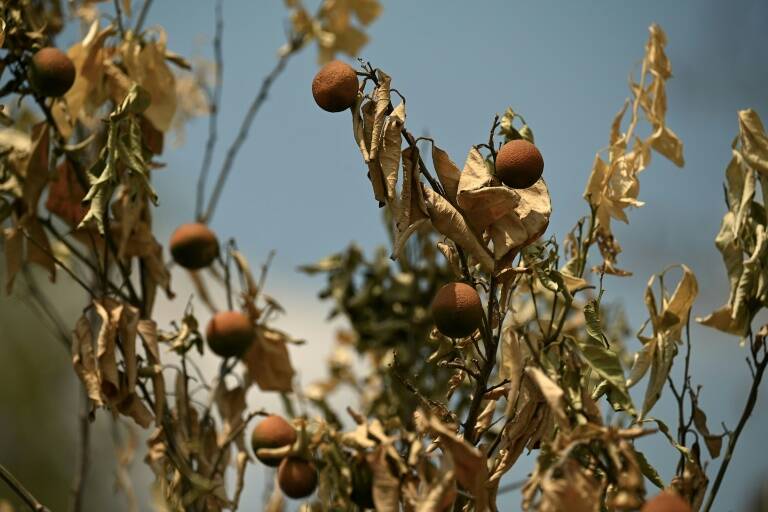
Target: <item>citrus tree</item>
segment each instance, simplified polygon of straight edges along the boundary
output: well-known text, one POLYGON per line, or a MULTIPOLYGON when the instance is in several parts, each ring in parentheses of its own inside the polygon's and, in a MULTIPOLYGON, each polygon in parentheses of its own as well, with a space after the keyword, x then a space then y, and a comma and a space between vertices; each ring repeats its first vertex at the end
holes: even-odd
MULTIPOLYGON (((686 265, 669 266, 650 279, 643 299, 649 313, 633 350, 624 319, 604 285, 630 272, 617 266, 621 248, 611 229, 615 220, 627 222, 629 207, 639 207, 639 174, 658 156, 684 166, 683 144, 666 123, 666 81, 672 76, 663 29, 652 24, 639 75, 630 80, 630 97, 611 123, 608 147, 597 153, 584 190, 585 213, 563 237, 547 233, 552 206, 546 180, 545 157, 536 146, 533 129, 518 111, 508 107, 470 147, 462 169, 432 138, 414 135, 406 126, 406 100, 389 75, 362 59, 353 66, 334 57, 339 52, 356 57, 367 40, 363 29, 381 13, 377 0, 323 0, 312 14, 297 0, 285 1, 292 17, 287 41, 247 110, 209 189, 222 91, 222 1, 216 2, 212 77, 169 49, 163 29, 144 29, 152 0, 135 9, 130 0, 115 0, 105 25, 95 2, 70 2, 67 13, 57 2, 5 1, 0 8, 2 55, 0 97, 14 100, 2 112, 6 128, 0 140, 0 207, 7 293, 24 282, 70 356, 87 405, 80 424, 85 436, 95 414, 108 414, 147 432, 146 463, 154 476, 153 505, 157 510, 237 510, 251 463, 275 468, 276 484, 263 509, 282 511, 287 498, 301 501, 302 510, 497 511, 500 494, 521 486, 523 510, 560 511, 642 510, 646 512, 712 510, 742 430, 751 415, 768 360, 765 326, 752 325, 768 299, 765 193, 768 182, 768 137, 756 111, 740 111, 732 159, 726 170, 726 212, 716 244, 724 259, 731 287, 726 304, 698 322, 742 339, 754 378, 735 431, 709 427, 691 365, 690 316, 700 285, 686 265), (315 43, 321 67, 310 87, 316 104, 325 111, 351 116, 353 138, 392 240, 370 258, 354 245, 300 270, 328 277, 322 296, 349 325, 338 337, 327 378, 297 390, 288 347, 302 342, 273 326, 281 304, 264 291, 269 261, 256 273, 234 239, 223 240, 208 227, 252 122, 291 56, 315 43), (154 206, 160 199, 152 184, 168 131, 199 115, 209 115, 209 136, 202 157, 193 218, 176 229, 164 249, 153 233, 154 206), (89 297, 73 326, 63 325, 56 308, 35 285, 29 266, 41 267, 53 280, 63 272, 89 297), (159 292, 174 300, 170 268, 184 268, 200 299, 187 304, 182 318, 161 318, 154 308, 159 292), (680 458, 671 481, 664 481, 635 440, 660 435, 680 458), (269 411, 245 400, 250 386, 281 395, 284 412, 269 411), (80 41, 64 52, 53 44, 66 23, 77 20, 85 27, 80 41), (527 450, 535 455, 536 465, 523 483, 501 483, 527 450), (680 414, 670 421, 652 414, 662 393, 672 393, 680 414), (341 386, 354 390, 360 406, 340 409, 331 396, 341 386), (219 359, 218 372, 207 376, 197 363, 207 352, 219 359), (683 364, 683 382, 671 378, 674 363, 683 364), (217 305, 211 287, 218 287, 227 305, 217 305), (350 350, 366 358, 364 365, 351 363, 350 350)), ((47 509, 0 461, 0 478, 31 510, 47 509)), ((73 511, 85 509, 86 443, 74 473, 73 511)))

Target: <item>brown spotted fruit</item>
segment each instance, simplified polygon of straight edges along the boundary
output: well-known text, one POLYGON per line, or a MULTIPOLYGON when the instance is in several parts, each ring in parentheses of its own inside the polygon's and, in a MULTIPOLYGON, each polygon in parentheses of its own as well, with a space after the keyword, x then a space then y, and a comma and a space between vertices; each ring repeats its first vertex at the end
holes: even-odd
POLYGON ((322 67, 315 76, 312 83, 312 94, 317 105, 329 112, 340 112, 348 109, 354 105, 357 97, 359 84, 355 70, 350 65, 338 60, 333 60, 322 67))
POLYGON ((316 490, 318 479, 318 475, 314 464, 303 459, 294 457, 286 457, 280 464, 278 471, 278 484, 285 495, 291 498, 296 499, 304 498, 312 494, 316 490))
POLYGON ((438 330, 446 336, 454 338, 462 338, 468 336, 481 326, 484 313, 479 295, 475 289, 467 284, 458 282, 453 282, 445 285, 438 290, 431 305, 432 316, 438 330))
POLYGON ((59 97, 65 94, 73 85, 76 77, 76 70, 73 61, 62 51, 54 47, 45 47, 36 52, 30 63, 28 76, 30 84, 36 93, 45 97, 59 97))
POLYGON ((496 155, 495 166, 497 176, 503 184, 511 188, 520 189, 529 188, 539 180, 543 174, 544 164, 543 158, 536 146, 524 139, 517 139, 505 143, 496 155))
POLYGON ((254 341, 255 331, 249 316, 237 311, 224 311, 215 314, 208 324, 206 331, 206 337, 210 350, 222 357, 239 357, 244 354, 254 341))
POLYGON ((692 510, 690 504, 678 495, 667 491, 665 491, 660 493, 653 498, 647 501, 642 508, 640 512, 691 512, 692 510))
POLYGON ((262 448, 280 448, 288 445, 292 445, 297 439, 297 435, 295 430, 286 420, 279 416, 275 415, 270 415, 260 422, 254 429, 251 436, 251 442, 253 450, 259 460, 264 464, 268 466, 275 467, 279 465, 283 458, 281 457, 262 456, 258 455, 258 450, 262 448))
POLYGON ((215 233, 203 223, 187 223, 178 227, 171 236, 169 244, 171 255, 176 263, 189 270, 198 270, 208 266, 219 256, 219 244, 215 233))

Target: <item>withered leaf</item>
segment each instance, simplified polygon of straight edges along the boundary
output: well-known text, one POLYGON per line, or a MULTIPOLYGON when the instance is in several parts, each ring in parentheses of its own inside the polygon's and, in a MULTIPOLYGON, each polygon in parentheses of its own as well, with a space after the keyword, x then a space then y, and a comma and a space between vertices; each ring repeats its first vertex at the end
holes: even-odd
POLYGON ((286 333, 264 326, 258 326, 256 336, 250 348, 242 358, 248 369, 248 377, 258 385, 261 390, 267 391, 292 392, 292 383, 295 372, 291 364, 286 342, 290 338, 286 333))
POLYGON ((432 159, 438 178, 444 189, 448 200, 455 201, 457 195, 461 173, 456 165, 445 151, 433 144, 432 149, 432 159))
POLYGON ((493 259, 487 248, 482 244, 459 211, 455 208, 444 198, 427 187, 423 187, 423 195, 431 223, 438 232, 449 238, 466 251, 487 271, 492 271, 494 267, 493 259))

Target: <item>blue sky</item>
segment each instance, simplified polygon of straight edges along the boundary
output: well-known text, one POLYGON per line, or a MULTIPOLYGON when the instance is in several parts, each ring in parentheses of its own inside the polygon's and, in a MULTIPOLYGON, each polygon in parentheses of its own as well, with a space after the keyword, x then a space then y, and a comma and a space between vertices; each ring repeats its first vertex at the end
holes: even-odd
MULTIPOLYGON (((752 106, 768 121, 768 31, 768 3, 749 0, 722 2, 712 0, 627 2, 603 1, 552 1, 384 1, 384 15, 370 28, 371 41, 361 56, 392 75, 394 86, 408 98, 408 127, 417 134, 429 133, 460 164, 472 144, 483 141, 494 114, 512 105, 533 128, 545 161, 545 176, 552 192, 553 216, 549 231, 561 238, 587 209, 581 195, 595 151, 606 145, 610 122, 628 94, 627 77, 640 64, 649 24, 657 21, 667 33, 674 77, 668 82, 668 124, 685 143, 686 166, 682 171, 658 156, 641 176, 641 198, 648 206, 630 213, 630 227, 618 226, 615 232, 624 249, 619 265, 635 272, 634 278, 607 280, 608 300, 622 301, 635 328, 643 321, 642 291, 649 276, 671 263, 684 262, 696 272, 702 292, 693 313, 701 317, 726 299, 725 272, 713 242, 723 211, 722 176, 737 127, 736 110, 752 106)), ((354 241, 369 249, 387 241, 351 132, 348 114, 328 114, 316 108, 310 93, 310 82, 317 69, 315 48, 308 48, 291 60, 274 86, 239 157, 212 225, 222 237, 234 236, 253 262, 262 261, 271 249, 278 251, 270 281, 271 293, 284 301, 289 311, 282 324, 308 339, 309 345, 293 352, 307 380, 318 375, 316 362, 330 347, 332 328, 322 323, 328 308, 313 299, 322 282, 296 273, 295 266, 318 259, 354 241)), ((284 41, 285 10, 279 1, 226 0, 224 96, 220 117, 220 145, 213 164, 215 170, 261 80, 274 64, 276 50, 284 41)), ((704 385, 702 404, 713 428, 723 420, 733 429, 744 401, 749 378, 738 341, 699 327, 693 331, 695 380, 704 385)), ((167 153, 167 169, 156 174, 161 201, 157 217, 161 240, 193 215, 194 188, 208 125, 201 119, 190 124, 185 146, 167 153)), ((147 25, 162 24, 169 32, 169 48, 181 54, 210 56, 214 2, 203 0, 155 1, 147 25)), ((748 492, 768 467, 759 432, 768 427, 768 390, 763 389, 758 408, 743 437, 716 510, 740 510, 748 492)), ((664 468, 672 468, 676 457, 652 442, 646 452, 664 468)), ((262 490, 255 484, 244 498, 255 507, 262 490)), ((655 413, 673 420, 671 404, 662 401, 655 413)), ((519 498, 511 494, 502 509, 516 510, 519 498)), ((513 470, 513 480, 525 476, 526 466, 513 470)), ((163 306, 170 315, 185 304, 163 306)))

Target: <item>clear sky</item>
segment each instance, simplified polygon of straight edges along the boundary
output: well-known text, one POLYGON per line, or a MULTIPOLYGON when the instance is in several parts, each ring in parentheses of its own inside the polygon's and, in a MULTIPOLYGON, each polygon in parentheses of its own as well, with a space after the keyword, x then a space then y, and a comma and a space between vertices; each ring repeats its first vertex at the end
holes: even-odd
MULTIPOLYGON (((686 168, 679 170, 658 156, 641 176, 641 198, 648 206, 629 213, 631 227, 618 226, 616 234, 624 249, 619 265, 635 272, 634 278, 607 280, 608 299, 623 302, 634 329, 643 321, 642 291, 649 276, 671 263, 686 262, 697 274, 702 292, 693 313, 701 317, 726 299, 725 272, 713 242, 723 212, 722 179, 731 141, 737 132, 736 110, 752 106, 768 121, 768 3, 760 0, 719 1, 713 0, 626 2, 608 1, 384 1, 384 15, 370 28, 371 42, 360 55, 393 76, 393 85, 408 98, 408 125, 414 133, 428 133, 461 164, 471 144, 484 141, 493 115, 510 105, 523 114, 533 128, 545 161, 545 176, 551 189, 554 211, 549 232, 562 236, 587 209, 581 195, 595 151, 606 145, 610 122, 628 94, 627 77, 640 63, 649 25, 657 21, 667 33, 674 76, 668 83, 668 124, 685 143, 686 168)), ((308 346, 293 351, 304 382, 322 373, 317 359, 327 353, 333 328, 322 323, 328 306, 313 299, 322 282, 296 273, 295 266, 313 261, 355 241, 367 249, 388 242, 352 135, 348 114, 331 115, 317 109, 310 95, 310 82, 317 69, 315 48, 308 48, 290 61, 258 117, 237 162, 212 225, 222 237, 236 236, 242 249, 256 263, 272 249, 278 250, 269 288, 289 309, 282 325, 308 339, 308 346)), ((229 0, 225 1, 224 100, 221 111, 220 141, 230 141, 262 78, 274 65, 276 49, 284 42, 285 9, 278 0, 229 0)), ((734 339, 698 327, 693 331, 695 381, 704 385, 702 404, 714 429, 724 420, 733 429, 744 401, 749 380, 742 350, 734 339)), ((157 216, 163 241, 177 224, 192 219, 194 190, 207 128, 205 119, 190 124, 185 145, 167 155, 168 168, 156 175, 162 203, 157 216)), ((170 49, 184 55, 210 55, 214 3, 207 0, 156 0, 148 21, 166 26, 170 49)), ((747 493, 768 468, 763 435, 768 424, 768 389, 763 389, 757 411, 745 432, 716 510, 741 510, 747 493)), ((647 450, 668 479, 676 457, 653 443, 647 450)), ((252 481, 243 509, 258 509, 261 487, 252 481)), ((673 421, 671 404, 662 402, 655 413, 673 421)), ((520 496, 510 494, 501 509, 517 510, 520 496)), ((528 466, 513 470, 512 479, 523 478, 528 466)), ((224 146, 220 146, 215 161, 220 163, 224 146)), ((183 302, 166 310, 178 313, 183 302)))

